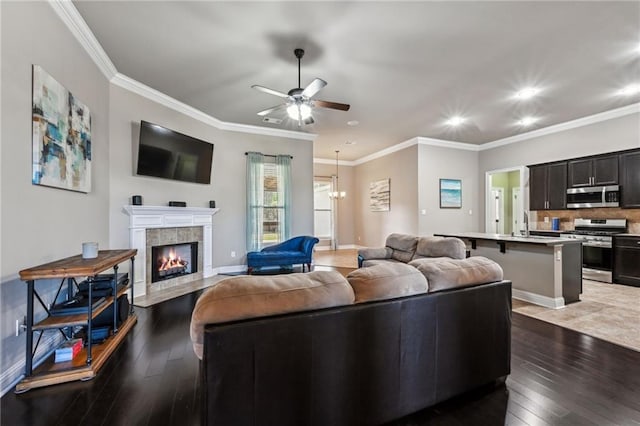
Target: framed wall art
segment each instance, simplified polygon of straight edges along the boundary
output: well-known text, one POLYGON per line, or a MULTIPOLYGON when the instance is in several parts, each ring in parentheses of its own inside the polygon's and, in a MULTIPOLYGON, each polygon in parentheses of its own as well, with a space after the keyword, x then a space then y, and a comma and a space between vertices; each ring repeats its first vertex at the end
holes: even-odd
POLYGON ((385 179, 379 180, 370 183, 370 210, 374 212, 381 212, 390 210, 390 179, 385 179))
POLYGON ((32 184, 40 185, 87 193, 91 191, 91 117, 89 108, 80 101, 41 67, 33 64, 32 135, 32 184))
POLYGON ((462 185, 461 180, 457 179, 439 179, 440 208, 462 208, 462 185))

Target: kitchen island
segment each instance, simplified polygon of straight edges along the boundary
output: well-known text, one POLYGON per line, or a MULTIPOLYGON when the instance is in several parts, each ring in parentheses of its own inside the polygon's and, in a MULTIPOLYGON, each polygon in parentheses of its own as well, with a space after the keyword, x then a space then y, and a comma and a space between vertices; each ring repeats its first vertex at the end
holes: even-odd
POLYGON ((582 291, 582 246, 580 241, 557 237, 526 236, 516 236, 470 232, 434 234, 438 236, 456 237, 464 240, 472 256, 484 256, 497 262, 503 269, 505 278, 513 282, 513 298, 551 308, 560 308, 569 303, 577 302, 582 291))

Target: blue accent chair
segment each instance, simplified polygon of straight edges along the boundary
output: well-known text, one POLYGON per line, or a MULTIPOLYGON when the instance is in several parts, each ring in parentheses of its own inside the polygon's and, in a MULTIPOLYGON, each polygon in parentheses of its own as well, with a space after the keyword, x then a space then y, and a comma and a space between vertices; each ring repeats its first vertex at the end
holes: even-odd
POLYGON ((257 268, 268 266, 290 267, 296 264, 302 264, 304 273, 306 264, 308 270, 310 270, 314 245, 319 242, 318 238, 310 236, 298 236, 277 244, 266 247, 260 251, 255 251, 247 253, 248 274, 250 274, 257 268))

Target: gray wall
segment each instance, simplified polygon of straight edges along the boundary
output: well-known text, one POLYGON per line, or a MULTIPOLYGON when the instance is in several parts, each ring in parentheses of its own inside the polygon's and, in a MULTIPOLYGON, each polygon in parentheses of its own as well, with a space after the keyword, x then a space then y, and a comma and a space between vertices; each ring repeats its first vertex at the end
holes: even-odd
MULTIPOLYGON (((245 252, 245 151, 254 150, 270 154, 289 154, 293 156, 293 214, 292 233, 309 235, 313 229, 313 143, 309 141, 222 131, 110 84, 46 2, 1 2, 1 53, 2 117, 0 154, 2 187, 1 196, 0 274, 2 282, 0 288, 0 386, 3 391, 24 372, 25 334, 15 337, 15 319, 22 320, 26 313, 26 284, 18 279, 19 270, 80 253, 82 241, 97 241, 102 249, 128 247, 128 218, 121 210, 133 194, 142 194, 146 205, 165 205, 170 200, 182 200, 193 206, 207 206, 209 200, 216 200, 220 211, 214 218, 213 267, 242 265, 245 252), (89 107, 92 115, 92 191, 87 194, 31 185, 31 128, 32 64, 38 64, 89 107), (212 183, 208 186, 133 176, 133 154, 137 141, 137 124, 142 119, 154 122, 215 144, 212 183), (230 251, 238 252, 235 260, 230 257, 230 251)), ((59 281, 42 280, 35 283, 46 303, 52 303, 59 281)), ((60 334, 53 331, 46 333, 36 359, 56 345, 60 334)), ((35 319, 43 318, 44 310, 38 310, 35 319)))
MULTIPOLYGON (((640 114, 636 113, 621 117, 532 139, 492 149, 481 151, 479 157, 479 179, 481 184, 480 191, 484 194, 484 181, 486 172, 500 169, 579 157, 640 147, 640 114)), ((485 199, 481 196, 479 203, 481 218, 480 223, 484 223, 485 207, 485 199)), ((524 196, 528 201, 528 181, 525 181, 524 196)))
POLYGON ((355 167, 355 215, 357 219, 356 224, 356 244, 369 247, 383 246, 388 235, 395 232, 413 234, 418 234, 418 145, 410 147, 385 156, 359 165, 355 167), (371 212, 369 206, 369 186, 370 182, 390 177, 390 212, 371 212))
POLYGON ((418 235, 427 235, 442 232, 478 231, 480 226, 478 209, 479 195, 477 188, 481 185, 478 180, 478 152, 458 149, 447 148, 421 144, 418 148, 418 182, 419 216, 418 235), (439 182, 441 178, 462 180, 462 209, 440 208, 439 191, 439 182))
POLYGON ((293 190, 292 195, 292 235, 313 234, 313 142, 309 141, 220 130, 112 84, 110 94, 110 131, 111 143, 110 240, 113 247, 129 247, 128 217, 123 211, 123 206, 130 203, 130 197, 134 194, 142 195, 145 205, 165 206, 169 200, 186 201, 188 206, 208 207, 208 200, 215 200, 219 211, 213 218, 213 267, 245 264, 246 251, 245 234, 245 176, 247 151, 259 151, 265 154, 288 154, 293 156, 292 165, 293 190), (214 151, 211 184, 207 185, 174 181, 134 175, 134 153, 137 149, 139 124, 140 120, 148 121, 215 144, 214 151), (237 252, 237 258, 231 258, 231 251, 237 252))
MULTIPOLYGON (((338 234, 337 238, 339 246, 348 246, 356 244, 355 233, 356 216, 354 211, 354 207, 357 199, 356 194, 354 177, 355 173, 354 167, 339 165, 338 172, 339 181, 338 186, 340 191, 345 191, 346 195, 344 199, 338 200, 338 234)), ((330 177, 336 174, 336 165, 314 163, 314 176, 330 177)))
MULTIPOLYGON (((1 202, 1 303, 0 316, 1 322, 0 339, 1 349, 0 370, 3 390, 24 371, 25 334, 15 337, 15 319, 22 319, 26 312, 26 284, 17 279, 19 270, 80 253, 82 241, 97 241, 101 248, 109 248, 109 136, 108 132, 109 112, 109 85, 104 77, 46 2, 1 2, 1 83, 2 87, 1 166, 2 181, 1 202), (92 122, 92 191, 88 194, 31 185, 31 132, 32 64, 39 65, 90 108, 92 122)), ((42 290, 46 303, 52 302, 58 282, 38 282, 36 287, 42 290)), ((53 330, 44 335, 56 335, 53 330)))

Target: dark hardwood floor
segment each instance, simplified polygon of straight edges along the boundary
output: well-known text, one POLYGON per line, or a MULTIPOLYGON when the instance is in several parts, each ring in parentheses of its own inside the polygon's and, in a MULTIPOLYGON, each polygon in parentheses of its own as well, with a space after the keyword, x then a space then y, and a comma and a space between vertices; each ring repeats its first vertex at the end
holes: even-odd
MULTIPOLYGON (((417 413, 393 423, 398 426, 439 425, 541 425, 640 425, 640 353, 527 317, 513 313, 512 372, 505 384, 483 388, 417 413)), ((9 393, 0 399, 1 425, 200 425, 198 362, 193 352, 189 336, 189 323, 192 310, 200 291, 144 309, 136 308, 139 321, 96 378, 88 382, 77 382, 35 389, 20 395, 9 393)))

